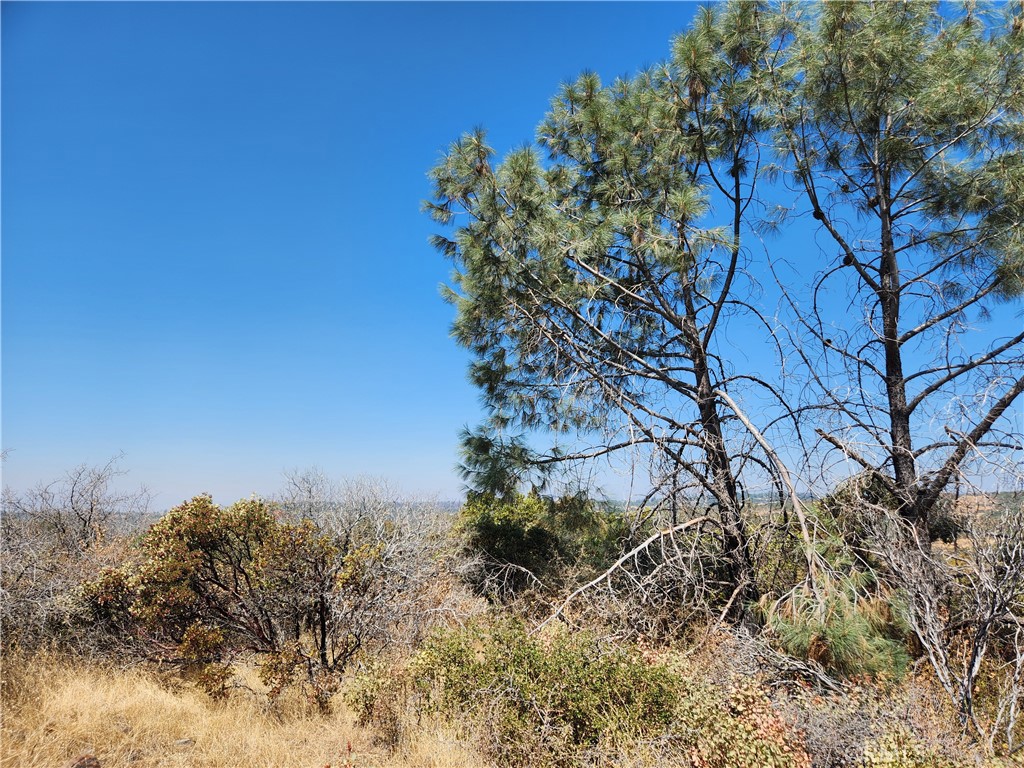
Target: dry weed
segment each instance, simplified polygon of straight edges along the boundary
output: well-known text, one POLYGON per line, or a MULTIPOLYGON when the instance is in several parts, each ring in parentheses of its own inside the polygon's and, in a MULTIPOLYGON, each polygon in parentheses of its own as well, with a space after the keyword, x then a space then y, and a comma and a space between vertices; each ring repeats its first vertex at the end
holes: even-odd
POLYGON ((320 716, 297 700, 287 702, 275 712, 260 704, 257 698, 239 693, 219 703, 189 686, 166 684, 153 674, 139 669, 115 670, 40 657, 5 660, 4 668, 2 742, 0 757, 1 768, 54 768, 83 753, 95 754, 103 768, 325 768, 475 768, 483 763, 441 729, 417 728, 402 754, 385 754, 373 747, 372 733, 356 726, 350 714, 341 707, 331 716, 320 716))

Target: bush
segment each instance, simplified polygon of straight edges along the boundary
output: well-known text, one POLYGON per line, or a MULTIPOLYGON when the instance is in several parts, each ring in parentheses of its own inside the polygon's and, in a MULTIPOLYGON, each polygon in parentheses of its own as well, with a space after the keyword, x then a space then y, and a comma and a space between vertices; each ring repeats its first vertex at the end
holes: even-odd
POLYGON ((460 717, 465 713, 474 718, 485 738, 484 751, 502 765, 567 765, 582 752, 601 746, 608 747, 629 739, 656 736, 668 731, 678 700, 678 681, 663 667, 648 664, 623 649, 603 649, 586 635, 551 634, 541 639, 527 636, 520 624, 506 623, 491 628, 475 626, 434 636, 413 660, 411 668, 426 689, 431 708, 449 717, 460 717))
POLYGON ((462 536, 465 553, 479 560, 478 567, 472 570, 469 580, 478 593, 499 599, 510 597, 528 588, 556 588, 566 579, 571 569, 587 572, 602 568, 615 557, 627 532, 626 522, 621 514, 605 511, 583 496, 568 496, 558 499, 546 498, 534 493, 503 498, 488 494, 471 494, 459 514, 456 531, 462 536))
POLYGON ((142 538, 139 562, 105 573, 82 589, 84 613, 94 626, 131 628, 154 649, 171 649, 170 658, 216 696, 224 692, 233 659, 242 652, 258 655, 262 677, 274 699, 287 688, 298 684, 321 710, 327 709, 347 662, 366 645, 381 645, 399 616, 391 612, 405 586, 395 562, 398 554, 387 536, 396 536, 395 528, 353 531, 343 539, 327 534, 310 521, 286 522, 263 501, 253 498, 222 509, 208 496, 198 496, 165 514, 142 538))
POLYGON ((694 768, 811 768, 811 759, 763 693, 752 681, 736 679, 730 683, 723 692, 716 687, 690 686, 680 702, 678 730, 685 734, 691 734, 692 743, 688 745, 688 756, 694 768))
POLYGON ((884 483, 877 475, 865 474, 853 478, 820 503, 818 513, 817 555, 825 566, 816 576, 817 588, 812 591, 807 582, 799 583, 781 596, 769 594, 763 595, 759 605, 769 639, 781 650, 793 657, 817 663, 830 672, 845 678, 862 677, 897 680, 905 674, 910 658, 908 647, 911 630, 902 616, 896 593, 885 583, 883 564, 876 562, 870 526, 864 515, 896 503, 886 493, 884 483))
POLYGON ((846 678, 865 677, 899 680, 905 673, 910 659, 903 636, 904 631, 895 612, 884 594, 880 592, 866 596, 858 593, 854 585, 845 580, 826 582, 822 587, 824 603, 820 604, 816 597, 800 589, 795 590, 777 602, 763 600, 761 605, 769 635, 784 652, 797 658, 815 662, 829 671, 846 678))
POLYGON ((489 495, 471 495, 460 512, 456 529, 465 536, 464 544, 467 554, 481 557, 483 561, 479 570, 470 577, 473 587, 481 593, 493 596, 513 594, 537 582, 548 574, 561 554, 558 537, 546 526, 547 506, 539 496, 517 496, 510 500, 501 500, 489 495))
POLYGON ((374 743, 393 751, 397 749, 406 737, 406 726, 411 719, 409 703, 409 682, 404 659, 391 658, 378 658, 368 660, 348 681, 344 693, 345 702, 355 715, 357 724, 361 727, 371 729, 374 743))
POLYGON ((105 568, 124 560, 131 535, 138 530, 147 514, 148 496, 144 491, 124 492, 115 489, 116 478, 122 474, 115 459, 100 467, 79 466, 52 483, 41 484, 21 494, 4 488, 0 518, 0 619, 4 648, 36 649, 47 645, 84 653, 120 651, 116 637, 95 633, 86 636, 75 631, 76 605, 72 597, 81 582, 93 579, 105 568))
POLYGON ((507 623, 491 627, 476 626, 435 636, 412 661, 411 668, 431 709, 449 718, 470 718, 488 756, 500 765, 559 766, 611 762, 613 757, 629 756, 644 745, 661 744, 663 760, 707 768, 809 768, 809 759, 762 693, 750 682, 734 682, 723 688, 690 681, 661 663, 646 660, 637 649, 622 645, 607 649, 586 634, 553 633, 530 638, 519 624, 507 623))

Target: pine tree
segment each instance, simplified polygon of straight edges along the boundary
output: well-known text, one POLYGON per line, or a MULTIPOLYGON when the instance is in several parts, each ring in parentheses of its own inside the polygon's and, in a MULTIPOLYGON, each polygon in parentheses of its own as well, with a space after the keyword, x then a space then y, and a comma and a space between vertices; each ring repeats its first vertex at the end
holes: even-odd
POLYGON ((761 114, 771 127, 770 138, 781 157, 781 168, 803 195, 799 208, 810 213, 839 254, 825 263, 800 305, 797 321, 804 329, 804 357, 820 404, 836 415, 819 434, 843 455, 883 480, 905 518, 916 525, 924 542, 935 505, 968 460, 1021 442, 1018 436, 999 434, 1000 419, 1024 389, 1021 316, 988 343, 973 328, 997 302, 1014 299, 1024 291, 1024 61, 1023 6, 986 9, 973 4, 838 2, 814 7, 787 5, 758 17, 758 27, 778 44, 764 50, 755 85, 761 114), (827 294, 853 295, 852 309, 862 315, 845 327, 810 297, 827 294))

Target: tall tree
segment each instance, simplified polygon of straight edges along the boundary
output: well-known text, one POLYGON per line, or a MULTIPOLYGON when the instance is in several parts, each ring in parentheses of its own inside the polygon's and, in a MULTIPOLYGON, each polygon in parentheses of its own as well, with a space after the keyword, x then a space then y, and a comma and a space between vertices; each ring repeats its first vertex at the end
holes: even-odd
POLYGON ((1020 295, 1024 285, 1024 5, 1008 6, 989 13, 973 4, 838 2, 813 7, 787 4, 757 15, 757 26, 766 39, 776 40, 754 71, 762 116, 772 127, 771 139, 802 198, 796 209, 811 214, 831 248, 807 294, 790 296, 802 354, 818 395, 834 417, 818 431, 827 443, 884 483, 905 519, 914 524, 925 542, 929 520, 941 495, 973 459, 1006 449, 1022 451, 1021 439, 1005 434, 1007 410, 1024 390, 1024 331, 1019 313, 1005 327, 981 328, 994 305, 1020 295), (839 311, 835 311, 837 295, 849 298, 839 311))
POLYGON ((522 470, 640 450, 653 461, 655 492, 672 499, 686 486, 697 505, 715 511, 732 587, 746 597, 756 596, 753 562, 743 515, 745 487, 778 475, 775 462, 737 419, 735 394, 754 384, 772 392, 768 379, 732 371, 722 327, 738 312, 760 317, 749 300, 756 290, 745 273, 744 212, 756 198, 759 125, 748 93, 748 71, 759 50, 750 7, 738 4, 721 16, 705 11, 694 30, 677 41, 669 64, 606 88, 590 73, 563 87, 538 131, 537 145, 513 152, 495 168, 482 131, 462 137, 432 172, 436 189, 428 208, 439 223, 455 225, 454 237, 437 237, 434 244, 457 265, 449 297, 459 309, 453 335, 475 355, 471 378, 482 389, 491 420, 481 432, 465 436, 467 476, 489 491, 509 492, 522 470), (573 431, 592 441, 587 449, 531 453, 519 433, 538 429, 558 433, 573 431))

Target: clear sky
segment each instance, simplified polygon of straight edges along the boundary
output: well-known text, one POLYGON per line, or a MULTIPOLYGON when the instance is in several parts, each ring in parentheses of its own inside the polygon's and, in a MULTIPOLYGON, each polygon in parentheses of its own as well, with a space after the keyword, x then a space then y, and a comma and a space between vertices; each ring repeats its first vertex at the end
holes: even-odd
POLYGON ((484 125, 500 153, 529 140, 559 84, 590 68, 607 80, 630 74, 667 56, 669 39, 686 26, 698 6, 686 3, 2 3, 2 434, 4 483, 18 490, 57 477, 74 465, 102 463, 121 452, 130 484, 146 484, 162 509, 199 492, 211 492, 219 503, 280 488, 283 470, 319 466, 334 476, 383 475, 410 495, 458 498, 457 431, 482 417, 476 394, 466 380, 467 357, 448 337, 453 311, 437 295, 450 267, 426 242, 436 228, 418 208, 430 191, 426 173, 450 142, 476 125, 484 125))

